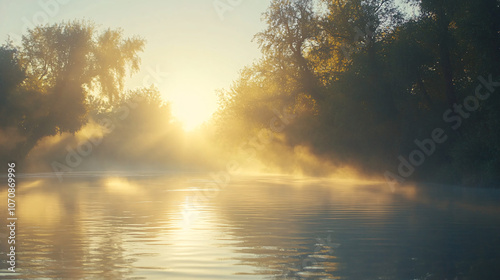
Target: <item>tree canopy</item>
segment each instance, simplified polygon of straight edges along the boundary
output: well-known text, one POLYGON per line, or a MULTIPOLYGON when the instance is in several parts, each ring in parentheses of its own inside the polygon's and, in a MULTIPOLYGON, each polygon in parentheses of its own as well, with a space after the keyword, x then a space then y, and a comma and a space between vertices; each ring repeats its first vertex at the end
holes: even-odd
POLYGON ((231 135, 241 140, 267 126, 274 109, 286 107, 298 116, 273 141, 290 147, 307 146, 318 156, 340 164, 350 165, 370 173, 382 174, 388 170, 400 179, 436 181, 480 185, 491 185, 500 180, 498 112, 500 108, 498 94, 492 93, 485 102, 475 98, 477 86, 489 83, 489 90, 494 92, 500 74, 498 66, 500 50, 500 8, 497 0, 471 1, 428 1, 424 0, 406 1, 410 6, 402 6, 388 0, 363 1, 359 0, 321 1, 293 0, 273 0, 264 17, 268 28, 255 36, 264 54, 261 61, 245 69, 231 88, 221 94, 221 107, 218 120, 221 135, 231 135), (414 143, 429 138, 433 131, 442 127, 449 138, 424 159, 426 163, 413 166, 412 175, 402 178, 397 170, 402 158, 407 161, 419 147, 414 143), (413 16, 405 16, 405 8, 417 11, 413 16))
POLYGON ((63 132, 75 133, 87 122, 88 104, 88 96, 96 96, 105 100, 108 107, 112 107, 114 101, 118 99, 123 89, 123 81, 127 71, 131 73, 139 69, 140 59, 138 55, 144 48, 144 40, 137 38, 124 38, 123 31, 108 29, 100 32, 93 23, 76 21, 36 27, 22 37, 22 45, 17 47, 6 43, 0 49, 1 70, 0 77, 0 92, 2 121, 2 129, 11 129, 18 137, 16 147, 10 151, 12 158, 22 160, 41 138, 63 132))

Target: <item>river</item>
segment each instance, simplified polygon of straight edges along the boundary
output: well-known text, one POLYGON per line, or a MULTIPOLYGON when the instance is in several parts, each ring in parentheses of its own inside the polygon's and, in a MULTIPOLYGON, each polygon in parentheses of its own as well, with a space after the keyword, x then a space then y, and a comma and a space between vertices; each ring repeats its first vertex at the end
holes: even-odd
MULTIPOLYGON (((431 185, 406 185, 391 189, 385 183, 356 180, 342 180, 271 175, 232 177, 226 187, 215 190, 206 188, 209 177, 204 174, 101 174, 84 173, 66 177, 63 181, 42 174, 18 177, 16 200, 16 275, 7 271, 7 230, 0 231, 2 268, 0 276, 5 279, 284 279, 499 279, 500 253, 500 191, 431 185)), ((7 224, 7 203, 1 203, 0 219, 7 224)), ((7 191, 1 188, 2 201, 6 201, 7 191)))

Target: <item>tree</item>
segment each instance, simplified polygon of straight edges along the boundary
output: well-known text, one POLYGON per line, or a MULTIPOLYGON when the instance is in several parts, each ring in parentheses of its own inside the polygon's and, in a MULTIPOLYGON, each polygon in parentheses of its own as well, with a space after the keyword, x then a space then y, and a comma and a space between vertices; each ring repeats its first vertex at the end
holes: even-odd
POLYGON ((25 140, 18 143, 12 157, 20 160, 24 159, 29 152, 41 138, 59 133, 68 132, 73 133, 77 131, 86 123, 88 107, 87 100, 89 95, 102 96, 110 107, 123 89, 123 80, 127 71, 132 72, 138 70, 140 60, 137 54, 144 48, 144 41, 138 38, 123 38, 122 30, 114 30, 108 29, 103 32, 98 32, 92 23, 75 21, 47 26, 37 27, 29 31, 22 39, 22 44, 18 51, 17 61, 25 71, 26 78, 17 87, 16 98, 20 100, 20 109, 21 115, 16 122, 25 140))
POLYGON ((73 22, 63 23, 40 27, 29 30, 27 35, 23 36, 21 57, 23 62, 26 66, 28 78, 25 86, 29 89, 39 90, 43 93, 56 87, 57 83, 64 81, 70 81, 82 86, 87 94, 93 91, 107 98, 109 102, 118 97, 119 92, 123 89, 123 80, 128 69, 132 73, 139 69, 140 59, 137 54, 144 49, 144 40, 137 38, 124 38, 122 29, 115 30, 109 29, 99 33, 93 23, 75 21, 73 22))
POLYGON ((10 42, 1 46, 0 47, 0 128, 8 127, 18 114, 17 103, 15 99, 15 93, 16 87, 22 83, 26 78, 24 70, 20 63, 18 50, 14 48, 10 42))
POLYGON ((264 18, 268 25, 267 29, 257 34, 255 38, 259 44, 264 55, 268 57, 274 57, 288 62, 298 73, 294 76, 299 82, 301 87, 299 91, 303 94, 307 94, 318 100, 322 100, 323 98, 318 87, 318 82, 315 76, 312 68, 306 57, 307 52, 311 48, 316 36, 319 34, 318 23, 312 9, 312 0, 273 0, 269 8, 264 14, 264 18))
POLYGON ((274 0, 264 16, 268 28, 256 35, 263 54, 261 61, 245 69, 231 89, 222 93, 222 106, 217 119, 228 138, 250 137, 272 117, 272 108, 287 106, 297 115, 273 141, 291 148, 306 146, 316 155, 334 162, 351 165, 368 172, 383 172, 397 168, 400 155, 416 155, 416 139, 427 139, 435 128, 449 126, 450 120, 443 120, 443 113, 466 100, 474 112, 454 113, 453 117, 460 120, 460 131, 450 128, 446 131, 447 141, 439 146, 414 173, 412 179, 423 179, 449 183, 490 184, 498 181, 499 159, 499 95, 490 94, 487 102, 475 102, 474 95, 479 87, 487 95, 498 85, 500 48, 500 6, 498 0, 473 1, 469 0, 409 0, 420 9, 420 14, 406 20, 393 0, 348 0, 320 1, 324 7, 315 11, 312 7, 313 1, 300 0, 294 1, 274 0))

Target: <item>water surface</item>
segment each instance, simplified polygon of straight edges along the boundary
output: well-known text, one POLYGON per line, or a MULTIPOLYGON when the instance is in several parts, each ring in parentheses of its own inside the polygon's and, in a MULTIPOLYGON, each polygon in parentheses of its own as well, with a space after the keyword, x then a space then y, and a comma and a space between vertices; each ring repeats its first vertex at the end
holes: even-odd
MULTIPOLYGON (((500 253, 500 191, 436 186, 403 186, 392 190, 384 184, 281 176, 259 176, 233 177, 228 186, 217 191, 206 189, 209 176, 193 174, 180 176, 138 176, 87 174, 67 178, 61 183, 56 178, 26 177, 19 179, 17 197, 17 239, 18 275, 6 273, 6 231, 1 231, 2 279, 287 279, 499 279, 500 253)), ((2 203, 0 219, 6 221, 6 203, 2 203)), ((1 192, 2 202, 7 197, 4 187, 1 192)))

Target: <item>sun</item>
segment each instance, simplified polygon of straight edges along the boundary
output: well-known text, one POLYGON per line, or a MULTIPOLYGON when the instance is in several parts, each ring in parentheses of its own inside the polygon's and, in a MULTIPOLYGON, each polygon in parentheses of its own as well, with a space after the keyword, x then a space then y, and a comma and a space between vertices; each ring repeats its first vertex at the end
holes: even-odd
POLYGON ((215 96, 200 90, 192 90, 182 93, 178 93, 167 96, 167 99, 171 102, 172 113, 175 118, 180 121, 183 127, 187 131, 192 131, 211 118, 217 107, 216 97, 215 96))
MULTIPOLYGON (((217 90, 231 82, 221 78, 222 73, 217 69, 214 69, 214 65, 219 65, 221 58, 210 52, 184 46, 178 48, 173 54, 167 55, 168 59, 168 66, 158 67, 163 72, 168 73, 165 79, 158 81, 158 88, 164 99, 169 102, 174 116, 183 126, 185 130, 189 131, 193 130, 210 119, 212 115, 217 109, 217 90)), ((164 54, 157 53, 158 58, 164 54)))

